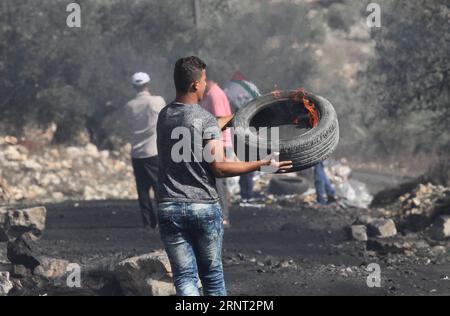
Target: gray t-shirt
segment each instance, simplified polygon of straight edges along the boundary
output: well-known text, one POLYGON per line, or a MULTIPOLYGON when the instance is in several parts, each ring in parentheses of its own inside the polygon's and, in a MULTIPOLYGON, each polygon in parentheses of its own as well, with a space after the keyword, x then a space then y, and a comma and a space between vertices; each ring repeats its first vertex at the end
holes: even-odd
POLYGON ((221 137, 217 119, 199 105, 186 105, 179 103, 171 103, 160 112, 157 127, 157 143, 159 155, 159 173, 158 196, 159 202, 214 203, 219 200, 216 188, 215 178, 207 160, 203 155, 203 151, 208 140, 217 139, 221 137))

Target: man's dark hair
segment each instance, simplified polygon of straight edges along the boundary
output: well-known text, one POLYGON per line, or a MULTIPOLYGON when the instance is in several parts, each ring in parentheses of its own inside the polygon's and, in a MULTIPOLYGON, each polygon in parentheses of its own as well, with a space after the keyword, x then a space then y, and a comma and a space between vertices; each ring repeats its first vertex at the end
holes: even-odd
POLYGON ((192 83, 201 79, 202 71, 208 67, 200 58, 193 56, 190 57, 182 58, 177 61, 175 66, 174 75, 175 87, 178 92, 187 93, 192 83))

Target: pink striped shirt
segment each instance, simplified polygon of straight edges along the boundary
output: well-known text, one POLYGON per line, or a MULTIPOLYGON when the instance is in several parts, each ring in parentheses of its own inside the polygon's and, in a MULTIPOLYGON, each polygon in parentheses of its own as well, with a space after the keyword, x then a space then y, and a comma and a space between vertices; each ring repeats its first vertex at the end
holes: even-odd
MULTIPOLYGON (((203 100, 201 106, 215 116, 216 118, 229 116, 232 115, 231 107, 228 99, 226 95, 222 89, 215 83, 214 83, 209 90, 205 95, 203 100)), ((224 147, 232 147, 231 134, 230 129, 222 133, 222 140, 224 144, 224 147)))

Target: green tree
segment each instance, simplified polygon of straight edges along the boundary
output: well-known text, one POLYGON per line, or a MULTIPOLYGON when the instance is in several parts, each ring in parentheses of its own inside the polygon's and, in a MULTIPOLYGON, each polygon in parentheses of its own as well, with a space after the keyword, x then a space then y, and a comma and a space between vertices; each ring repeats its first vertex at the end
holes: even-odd
POLYGON ((450 41, 450 2, 441 0, 385 0, 382 5, 382 28, 373 31, 373 37, 376 42, 376 49, 377 57, 366 72, 368 80, 364 91, 367 102, 378 110, 383 110, 377 113, 375 111, 366 118, 376 126, 376 131, 386 143, 385 148, 392 147, 421 151, 428 151, 432 149, 449 143, 450 139, 450 77, 450 57, 449 53, 450 41))
POLYGON ((92 140, 99 146, 112 146, 110 139, 126 139, 126 129, 121 110, 123 106, 134 94, 129 83, 130 76, 137 71, 147 71, 152 75, 151 90, 169 100, 174 97, 172 78, 173 64, 178 58, 191 54, 198 54, 210 65, 212 78, 221 82, 228 80, 236 69, 242 70, 265 91, 270 91, 276 83, 285 89, 307 86, 315 71, 317 61, 314 53, 315 45, 321 42, 325 34, 323 19, 320 15, 313 19, 308 16, 308 5, 289 3, 275 4, 253 0, 246 1, 226 0, 199 1, 201 7, 199 23, 195 23, 193 1, 165 0, 121 0, 101 1, 89 0, 77 1, 82 7, 82 27, 70 29, 66 24, 68 2, 63 0, 4 0, 0 14, 0 105, 1 121, 10 123, 10 128, 18 132, 28 122, 36 122, 43 125, 53 122, 58 124, 57 141, 70 142, 82 130, 88 130, 92 140))

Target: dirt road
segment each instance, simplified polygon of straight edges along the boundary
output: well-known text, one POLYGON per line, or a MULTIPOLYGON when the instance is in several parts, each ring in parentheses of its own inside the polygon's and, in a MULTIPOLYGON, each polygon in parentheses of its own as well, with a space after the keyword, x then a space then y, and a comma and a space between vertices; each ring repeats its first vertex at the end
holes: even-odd
MULTIPOLYGON (((320 209, 284 203, 263 208, 233 207, 231 211, 232 228, 226 231, 224 246, 225 276, 230 295, 450 295, 450 254, 439 258, 400 255, 378 256, 369 256, 365 249, 365 243, 350 241, 344 229, 366 211, 355 209, 341 209, 336 206, 320 209), (367 267, 372 262, 381 266, 381 288, 371 288, 367 286, 367 267)), ((143 254, 162 247, 158 232, 146 232, 142 230, 136 202, 132 201, 104 201, 100 202, 85 202, 48 205, 47 229, 41 243, 48 256, 66 259, 86 267, 102 265, 107 267, 127 257, 143 254)), ((115 294, 112 290, 103 294, 115 294)))

